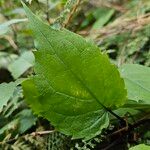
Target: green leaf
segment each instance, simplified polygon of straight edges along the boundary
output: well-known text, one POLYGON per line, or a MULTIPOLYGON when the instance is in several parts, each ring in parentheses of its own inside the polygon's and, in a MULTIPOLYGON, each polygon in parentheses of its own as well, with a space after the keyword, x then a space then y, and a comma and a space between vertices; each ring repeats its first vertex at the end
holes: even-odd
POLYGON ((149 111, 150 105, 150 104, 146 103, 144 102, 146 101, 141 101, 141 100, 137 102, 138 101, 133 100, 129 100, 122 106, 128 108, 141 109, 142 110, 143 108, 144 112, 147 108, 149 111))
POLYGON ((67 135, 71 135, 75 138, 82 138, 89 139, 101 133, 102 129, 108 127, 109 121, 108 113, 105 107, 113 108, 124 104, 126 99, 126 91, 124 88, 123 78, 122 80, 116 67, 110 63, 108 57, 100 52, 99 48, 91 43, 86 42, 82 37, 71 32, 65 29, 59 30, 55 30, 41 21, 24 5, 25 10, 29 19, 31 28, 36 39, 37 47, 38 51, 35 52, 35 71, 36 75, 22 84, 25 96, 27 101, 31 107, 38 115, 42 116, 51 121, 52 125, 61 132, 67 135))
POLYGON ((1 112, 3 107, 7 105, 7 103, 10 99, 11 98, 12 98, 15 88, 16 88, 15 83, 11 82, 9 83, 4 83, 0 84, 0 112, 1 112))
POLYGON ((150 104, 150 68, 145 66, 134 64, 127 64, 122 66, 121 66, 119 70, 120 70, 121 75, 124 79, 125 83, 128 93, 128 99, 137 101, 138 103, 140 99, 142 101, 146 104, 150 104))
POLYGON ((94 15, 97 20, 94 24, 92 28, 93 29, 99 29, 105 25, 110 19, 114 13, 116 11, 113 9, 108 8, 110 9, 107 8, 100 8, 96 11, 95 11, 94 15))
POLYGON ((21 134, 25 132, 29 129, 34 125, 35 125, 37 118, 34 117, 31 110, 29 109, 25 109, 20 112, 15 116, 17 120, 18 117, 19 119, 19 125, 18 130, 20 134, 21 132, 21 134))
POLYGON ((30 51, 26 51, 28 52, 24 52, 20 57, 10 64, 8 68, 14 78, 17 79, 19 77, 26 71, 31 67, 34 65, 34 56, 32 52, 30 51))
POLYGON ((26 17, 25 19, 13 19, 8 21, 1 24, 0 25, 0 35, 2 35, 8 32, 9 30, 9 26, 13 24, 15 24, 21 22, 27 21, 26 17))
POLYGON ((129 150, 149 150, 150 148, 150 146, 144 144, 140 144, 136 146, 130 148, 129 150))
POLYGON ((6 118, 7 118, 12 115, 12 113, 16 111, 23 103, 23 101, 19 101, 22 99, 23 95, 22 89, 19 85, 18 87, 15 81, 16 87, 17 88, 15 88, 13 96, 9 101, 6 106, 7 107, 4 107, 2 111, 2 115, 6 118))

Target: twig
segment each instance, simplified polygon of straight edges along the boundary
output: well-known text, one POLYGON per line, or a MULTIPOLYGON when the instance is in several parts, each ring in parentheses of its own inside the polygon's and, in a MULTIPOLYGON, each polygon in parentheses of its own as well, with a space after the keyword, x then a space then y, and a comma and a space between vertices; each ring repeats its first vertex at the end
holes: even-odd
POLYGON ((24 135, 13 138, 5 141, 0 142, 0 144, 9 143, 10 143, 17 140, 19 138, 23 138, 27 135, 35 136, 39 135, 43 135, 53 133, 57 131, 53 130, 49 130, 47 131, 43 131, 33 132, 29 134, 24 135))
POLYGON ((149 122, 150 124, 150 119, 142 119, 138 121, 132 125, 129 129, 130 130, 132 130, 144 124, 149 122))
POLYGON ((113 2, 103 1, 102 2, 98 1, 92 0, 88 3, 92 3, 91 4, 97 7, 107 7, 112 9, 112 8, 116 10, 116 11, 123 12, 123 13, 127 11, 126 8, 123 7, 123 6, 113 2))
POLYGON ((15 50, 18 50, 18 47, 15 42, 10 36, 4 35, 4 37, 10 44, 15 50))
MULTIPOLYGON (((18 45, 17 40, 17 29, 15 25, 11 25, 12 27, 13 36, 14 40, 11 38, 7 36, 5 36, 5 39, 7 39, 12 47, 16 50, 17 54, 19 52, 17 51, 18 49, 17 43, 18 45)), ((8 16, 6 15, 3 15, 8 21, 12 19, 8 16)), ((3 9, 3 8, 2 7, 2 9, 3 9)))
POLYGON ((138 18, 136 17, 128 19, 126 19, 120 18, 113 22, 112 24, 105 27, 99 30, 91 30, 91 34, 95 35, 95 39, 99 38, 98 39, 98 40, 100 39, 104 39, 111 36, 120 34, 125 32, 132 31, 134 32, 141 29, 144 26, 150 23, 150 13, 147 13, 147 14, 139 16, 138 18))
MULTIPOLYGON (((108 135, 107 137, 111 137, 122 132, 127 131, 128 131, 129 127, 127 120, 128 119, 125 119, 126 123, 126 126, 108 135)), ((130 128, 132 126, 130 123, 130 128)))
POLYGON ((50 19, 49 14, 49 1, 47 0, 46 3, 46 19, 50 25, 50 20, 49 17, 50 19))
POLYGON ((81 31, 77 33, 81 35, 87 35, 85 36, 91 35, 96 41, 103 40, 114 35, 123 34, 121 33, 127 32, 131 32, 131 33, 142 29, 142 28, 150 23, 150 13, 146 13, 148 14, 141 15, 137 17, 139 18, 135 17, 129 19, 127 18, 124 19, 121 17, 117 19, 112 23, 111 24, 106 26, 101 29, 97 30, 93 30, 93 29, 90 31, 81 31))
POLYGON ((100 149, 103 150, 108 150, 109 149, 118 143, 120 143, 121 139, 119 138, 117 139, 109 145, 107 147, 100 149))
POLYGON ((60 14, 58 18, 57 17, 53 24, 54 27, 60 29, 63 27, 67 27, 67 26, 72 18, 72 17, 75 12, 77 8, 80 3, 81 0, 67 0, 66 5, 65 3, 64 9, 60 14))
POLYGON ((129 124, 131 125, 129 127, 127 123, 127 126, 120 129, 106 136, 107 138, 110 137, 115 136, 113 135, 119 134, 123 132, 125 133, 123 134, 128 134, 136 128, 140 126, 141 125, 146 124, 144 123, 150 122, 150 119, 140 119, 140 120, 133 124, 129 124))
POLYGON ((39 135, 43 135, 53 133, 56 131, 54 130, 49 130, 47 131, 42 131, 36 132, 32 132, 30 135, 34 136, 39 135))
POLYGON ((122 132, 128 131, 128 127, 124 127, 120 129, 106 136, 107 138, 110 137, 115 136, 113 135, 120 134, 122 132))
POLYGON ((82 0, 77 0, 77 1, 72 10, 70 14, 67 19, 68 20, 64 23, 63 27, 67 27, 67 26, 71 20, 73 16, 74 13, 76 12, 77 8, 79 5, 81 1, 82 0))

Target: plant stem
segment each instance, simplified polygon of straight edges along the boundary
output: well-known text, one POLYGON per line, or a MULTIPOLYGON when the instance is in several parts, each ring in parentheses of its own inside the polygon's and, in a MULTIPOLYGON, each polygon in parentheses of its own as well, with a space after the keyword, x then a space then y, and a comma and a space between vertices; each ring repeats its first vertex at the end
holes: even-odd
POLYGON ((77 0, 77 1, 73 8, 72 9, 71 13, 70 14, 67 19, 68 20, 64 23, 64 27, 68 27, 67 26, 71 20, 73 16, 74 13, 76 12, 77 8, 79 5, 81 1, 82 0, 77 0))

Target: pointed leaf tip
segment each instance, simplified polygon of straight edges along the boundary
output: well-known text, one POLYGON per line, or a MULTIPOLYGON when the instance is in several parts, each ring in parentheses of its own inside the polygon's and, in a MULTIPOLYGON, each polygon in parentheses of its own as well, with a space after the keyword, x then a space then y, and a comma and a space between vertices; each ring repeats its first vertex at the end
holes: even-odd
POLYGON ((22 1, 21 2, 22 4, 26 14, 29 19, 30 17, 30 15, 34 15, 27 5, 22 1))

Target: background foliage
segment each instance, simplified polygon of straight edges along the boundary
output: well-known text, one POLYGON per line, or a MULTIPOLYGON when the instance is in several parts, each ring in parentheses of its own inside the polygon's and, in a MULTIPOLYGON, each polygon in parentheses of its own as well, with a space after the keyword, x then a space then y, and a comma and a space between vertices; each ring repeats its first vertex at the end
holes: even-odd
MULTIPOLYGON (((25 102, 20 84, 29 76, 33 74, 34 57, 31 51, 34 51, 34 44, 31 31, 28 26, 24 10, 21 4, 20 0, 1 0, 0 3, 0 83, 2 83, 0 87, 0 148, 6 150, 10 149, 14 150, 29 149, 50 149, 54 150, 75 149, 83 150, 94 149, 127 149, 132 146, 142 143, 149 144, 150 137, 149 122, 144 123, 137 127, 129 133, 121 135, 113 133, 120 128, 116 119, 112 117, 112 124, 110 125, 108 130, 104 131, 102 135, 94 138, 89 141, 73 140, 66 136, 53 130, 53 128, 48 121, 34 115, 25 102)), ((83 36, 88 40, 97 44, 103 52, 108 54, 112 62, 118 66, 119 66, 125 63, 135 63, 150 67, 150 4, 149 0, 92 0, 88 1, 70 0, 68 2, 65 0, 23 0, 32 9, 34 13, 55 28, 59 28, 64 27, 83 36)), ((135 101, 139 98, 136 97, 134 102, 130 101, 122 108, 116 111, 117 114, 125 118, 131 123, 136 123, 141 120, 150 119, 149 106, 145 105, 150 101, 138 103, 135 101)), ((140 74, 144 81, 148 77, 144 74, 140 74)), ((137 70, 133 68, 133 73, 138 74, 138 68, 137 70)), ((122 75, 130 78, 130 74, 124 74, 122 75)), ((141 97, 144 99, 150 97, 145 95, 141 97)), ((138 149, 136 147, 130 149, 138 149)))

